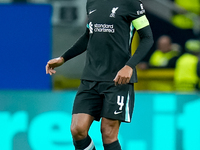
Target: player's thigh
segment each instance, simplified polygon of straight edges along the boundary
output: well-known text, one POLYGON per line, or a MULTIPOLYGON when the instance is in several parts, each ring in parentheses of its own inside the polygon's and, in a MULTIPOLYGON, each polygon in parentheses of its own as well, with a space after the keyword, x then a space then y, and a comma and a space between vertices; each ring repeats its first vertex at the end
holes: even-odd
POLYGON ((80 113, 76 114, 74 114, 72 115, 71 130, 72 134, 83 134, 81 133, 85 132, 87 133, 91 125, 94 120, 94 117, 88 114, 80 113))
POLYGON ((118 132, 121 122, 119 120, 115 120, 102 117, 101 124, 101 130, 102 132, 106 130, 111 131, 112 130, 116 132, 118 132))

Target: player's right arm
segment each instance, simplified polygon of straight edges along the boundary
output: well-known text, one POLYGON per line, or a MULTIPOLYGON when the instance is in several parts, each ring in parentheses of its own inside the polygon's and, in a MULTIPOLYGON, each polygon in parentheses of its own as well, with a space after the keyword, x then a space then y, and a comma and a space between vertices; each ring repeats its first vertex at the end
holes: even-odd
POLYGON ((47 62, 46 69, 46 74, 50 74, 51 75, 56 73, 57 72, 53 69, 60 66, 64 63, 70 59, 71 59, 79 55, 85 51, 86 51, 89 39, 89 29, 87 28, 85 33, 81 36, 75 44, 61 56, 57 58, 52 59, 47 62))
POLYGON ((86 32, 82 35, 74 45, 61 56, 62 58, 63 56, 64 62, 65 62, 72 58, 77 57, 75 56, 79 55, 85 51, 86 51, 89 39, 89 30, 90 29, 86 28, 86 32))

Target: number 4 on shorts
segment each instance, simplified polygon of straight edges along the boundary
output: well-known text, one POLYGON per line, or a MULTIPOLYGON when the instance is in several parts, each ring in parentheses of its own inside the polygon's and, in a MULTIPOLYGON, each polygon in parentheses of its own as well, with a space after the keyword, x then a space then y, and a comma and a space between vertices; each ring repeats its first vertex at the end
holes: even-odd
POLYGON ((117 103, 120 107, 119 106, 119 110, 123 110, 122 109, 124 105, 124 96, 118 96, 117 99, 117 103))

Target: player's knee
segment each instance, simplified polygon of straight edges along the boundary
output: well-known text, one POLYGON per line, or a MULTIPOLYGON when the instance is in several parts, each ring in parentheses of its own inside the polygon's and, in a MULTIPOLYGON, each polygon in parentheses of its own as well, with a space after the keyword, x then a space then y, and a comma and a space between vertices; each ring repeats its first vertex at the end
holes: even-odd
POLYGON ((77 140, 85 138, 87 135, 87 130, 85 129, 84 128, 82 125, 74 125, 76 126, 72 125, 71 128, 71 133, 74 139, 78 139, 77 140))
POLYGON ((105 124, 101 126, 101 132, 103 139, 112 139, 114 135, 113 132, 114 134, 114 126, 110 125, 111 124, 106 124, 105 126, 105 124))
POLYGON ((105 143, 111 143, 117 140, 118 139, 119 123, 118 121, 111 121, 107 119, 102 119, 101 130, 101 132, 104 144, 105 143))
POLYGON ((116 134, 112 127, 105 128, 107 127, 105 126, 104 126, 102 127, 101 128, 102 139, 104 144, 108 144, 112 143, 117 140, 117 132, 116 134))

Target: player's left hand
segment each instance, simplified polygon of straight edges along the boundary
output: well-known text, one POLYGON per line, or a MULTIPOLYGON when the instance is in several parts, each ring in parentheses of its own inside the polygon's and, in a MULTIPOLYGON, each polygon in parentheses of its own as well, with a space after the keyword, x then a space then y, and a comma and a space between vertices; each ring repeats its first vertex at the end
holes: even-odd
POLYGON ((125 84, 129 83, 130 80, 133 72, 133 70, 130 66, 126 65, 119 71, 118 72, 114 80, 113 80, 115 83, 115 85, 121 84, 125 84))

